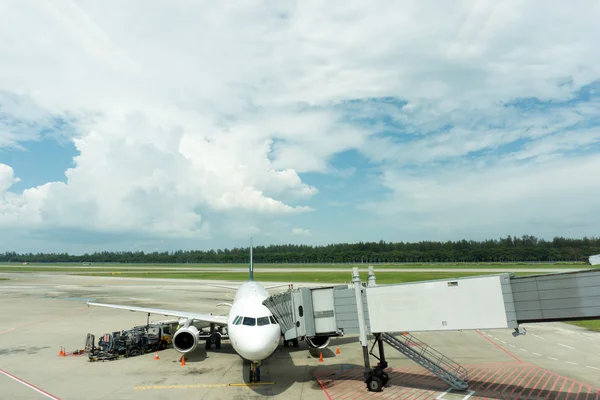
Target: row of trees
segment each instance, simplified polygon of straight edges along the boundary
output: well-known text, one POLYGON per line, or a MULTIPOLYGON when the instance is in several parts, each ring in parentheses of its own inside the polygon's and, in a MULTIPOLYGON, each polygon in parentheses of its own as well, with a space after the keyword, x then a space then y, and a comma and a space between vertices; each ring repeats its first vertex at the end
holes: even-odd
MULTIPOLYGON (((509 236, 498 240, 470 241, 465 240, 441 242, 425 241, 412 243, 404 242, 362 242, 351 244, 333 244, 322 246, 296 245, 282 245, 258 246, 254 248, 254 262, 259 263, 359 263, 464 262, 518 262, 585 261, 588 256, 600 253, 600 238, 591 238, 573 239, 557 237, 550 241, 527 235, 518 238, 509 236)), ((18 254, 14 252, 0 253, 0 262, 61 263, 91 262, 98 263, 246 263, 249 259, 249 248, 232 248, 232 249, 200 251, 199 250, 166 252, 110 252, 106 251, 80 255, 70 255, 66 253, 39 253, 18 254)))

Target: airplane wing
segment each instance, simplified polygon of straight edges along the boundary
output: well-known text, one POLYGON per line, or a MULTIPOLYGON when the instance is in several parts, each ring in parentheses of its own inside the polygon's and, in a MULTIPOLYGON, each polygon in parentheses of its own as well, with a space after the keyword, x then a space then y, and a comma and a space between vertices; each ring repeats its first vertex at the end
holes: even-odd
POLYGON ((162 309, 131 306, 119 305, 100 303, 87 302, 87 306, 95 306, 119 309, 127 310, 135 312, 142 312, 146 313, 159 314, 167 316, 173 316, 181 318, 190 319, 223 325, 227 324, 227 316, 220 316, 209 314, 204 314, 182 311, 178 311, 162 309))

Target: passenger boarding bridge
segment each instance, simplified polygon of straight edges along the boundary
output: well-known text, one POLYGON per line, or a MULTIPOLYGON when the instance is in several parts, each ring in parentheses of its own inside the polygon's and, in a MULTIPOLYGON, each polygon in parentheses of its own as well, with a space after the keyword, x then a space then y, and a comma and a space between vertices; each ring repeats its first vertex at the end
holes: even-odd
POLYGON ((539 322, 600 319, 600 270, 582 270, 573 272, 517 277, 510 273, 377 286, 373 268, 369 266, 369 277, 366 286, 361 283, 357 268, 353 268, 353 284, 314 288, 302 288, 288 291, 269 297, 263 303, 275 316, 280 324, 285 341, 303 338, 313 340, 359 333, 364 356, 365 382, 369 391, 380 391, 390 379, 384 370, 388 365, 385 358, 384 342, 439 377, 456 390, 467 390, 468 378, 466 369, 420 341, 418 346, 414 346, 416 339, 409 332, 493 329, 514 329, 514 336, 526 334, 519 324, 539 322), (375 342, 369 352, 367 335, 373 335, 375 342), (369 354, 380 361, 371 369, 369 354), (372 353, 376 344, 379 356, 372 353))

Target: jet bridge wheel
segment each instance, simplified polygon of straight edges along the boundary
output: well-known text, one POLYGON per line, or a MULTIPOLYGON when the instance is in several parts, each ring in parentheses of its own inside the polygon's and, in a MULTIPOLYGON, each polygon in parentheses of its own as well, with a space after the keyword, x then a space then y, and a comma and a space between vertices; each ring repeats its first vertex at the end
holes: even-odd
POLYGON ((374 392, 380 392, 382 389, 384 385, 382 381, 379 377, 375 376, 371 376, 367 381, 367 387, 369 391, 374 392))

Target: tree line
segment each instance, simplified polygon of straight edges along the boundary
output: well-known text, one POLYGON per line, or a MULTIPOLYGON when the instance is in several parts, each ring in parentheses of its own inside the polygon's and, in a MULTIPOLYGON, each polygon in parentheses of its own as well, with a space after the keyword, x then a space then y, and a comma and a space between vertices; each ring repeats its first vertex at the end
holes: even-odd
MULTIPOLYGON (((409 263, 444 262, 575 262, 587 261, 588 256, 600 253, 600 238, 583 238, 579 239, 556 237, 551 240, 546 240, 527 235, 520 237, 509 237, 482 241, 466 240, 440 242, 432 241, 410 242, 368 242, 333 244, 318 246, 289 244, 283 245, 255 246, 254 251, 254 263, 409 263)), ((32 253, 20 254, 13 252, 0 253, 0 262, 61 263, 247 263, 249 259, 249 248, 236 248, 229 249, 207 250, 179 250, 170 252, 116 251, 95 252, 91 254, 73 255, 66 253, 32 253)))

